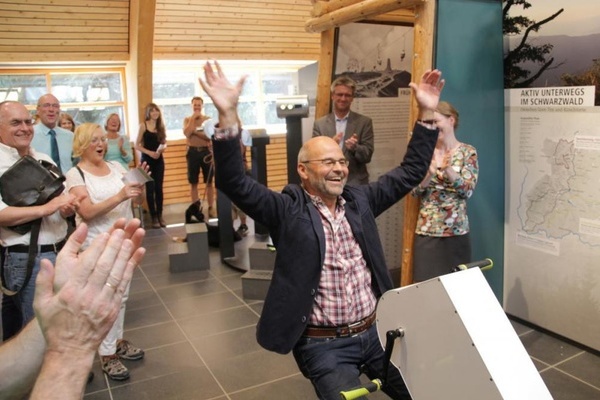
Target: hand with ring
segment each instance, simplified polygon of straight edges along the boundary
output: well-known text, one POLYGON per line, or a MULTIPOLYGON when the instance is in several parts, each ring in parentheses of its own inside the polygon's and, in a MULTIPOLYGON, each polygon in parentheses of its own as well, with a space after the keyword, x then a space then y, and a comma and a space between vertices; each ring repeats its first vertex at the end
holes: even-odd
POLYGON ((135 267, 142 261, 145 251, 141 245, 145 232, 140 226, 140 221, 136 219, 128 222, 121 218, 115 224, 115 228, 112 232, 99 234, 84 252, 79 251, 87 236, 87 227, 85 223, 80 224, 70 237, 62 250, 58 254, 55 268, 46 258, 41 261, 35 289, 34 304, 35 313, 46 343, 46 350, 43 364, 30 398, 45 398, 50 389, 55 384, 56 370, 69 377, 69 384, 64 387, 61 396, 65 398, 79 398, 82 393, 98 347, 112 326, 121 308, 122 297, 131 281, 135 267))

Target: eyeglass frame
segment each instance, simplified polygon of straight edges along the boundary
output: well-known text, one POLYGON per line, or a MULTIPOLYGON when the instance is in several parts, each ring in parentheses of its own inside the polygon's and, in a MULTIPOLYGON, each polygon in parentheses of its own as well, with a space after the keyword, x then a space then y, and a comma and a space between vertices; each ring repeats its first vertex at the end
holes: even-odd
POLYGON ((93 137, 90 141, 90 145, 94 145, 98 143, 99 141, 103 143, 107 143, 108 139, 108 137, 107 136, 103 136, 99 138, 97 137, 93 137))
POLYGON ((321 165, 327 167, 331 169, 334 168, 335 165, 339 163, 341 167, 348 167, 349 165, 349 160, 345 158, 336 160, 331 158, 327 158, 323 159, 317 159, 300 161, 300 163, 320 162, 321 165))
POLYGON ((60 104, 56 103, 44 103, 39 105, 40 108, 48 109, 49 108, 60 109, 60 104))

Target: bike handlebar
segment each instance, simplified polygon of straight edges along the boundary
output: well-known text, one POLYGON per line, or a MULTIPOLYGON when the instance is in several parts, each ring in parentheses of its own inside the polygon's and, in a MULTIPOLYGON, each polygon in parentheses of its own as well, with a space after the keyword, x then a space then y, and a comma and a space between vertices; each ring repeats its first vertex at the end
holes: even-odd
POLYGON ((493 262, 490 258, 486 258, 486 259, 465 264, 461 264, 455 267, 452 272, 456 272, 472 268, 479 268, 483 271, 490 269, 493 267, 493 262))
POLYGON ((381 379, 375 379, 370 382, 362 386, 352 389, 348 391, 344 391, 340 392, 340 398, 343 400, 353 400, 377 391, 381 389, 382 383, 381 379))

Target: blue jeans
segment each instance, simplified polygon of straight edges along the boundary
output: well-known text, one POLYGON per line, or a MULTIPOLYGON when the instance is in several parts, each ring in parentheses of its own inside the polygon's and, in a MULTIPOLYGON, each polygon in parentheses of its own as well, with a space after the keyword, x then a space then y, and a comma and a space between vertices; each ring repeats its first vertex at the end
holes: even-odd
MULTIPOLYGON (((45 252, 37 255, 34 265, 30 280, 26 286, 15 295, 13 297, 15 303, 21 314, 21 322, 23 327, 34 318, 33 304, 35 289, 35 283, 40 267, 40 260, 43 258, 49 259, 54 264, 56 260, 56 253, 52 252, 45 252)), ((7 288, 14 291, 22 288, 26 276, 28 255, 27 253, 12 253, 5 250, 4 271, 7 288)))
MULTIPOLYGON (((341 392, 361 385, 359 377, 363 371, 370 379, 379 378, 387 378, 382 376, 385 370, 383 365, 384 357, 384 351, 379 340, 375 324, 367 330, 355 336, 340 338, 312 338, 302 337, 294 348, 293 353, 299 368, 305 377, 311 380, 319 399, 326 400, 338 400, 341 392)), ((388 371, 389 378, 385 382, 384 392, 393 399, 402 400, 409 400, 411 397, 397 368, 390 364, 388 371)))

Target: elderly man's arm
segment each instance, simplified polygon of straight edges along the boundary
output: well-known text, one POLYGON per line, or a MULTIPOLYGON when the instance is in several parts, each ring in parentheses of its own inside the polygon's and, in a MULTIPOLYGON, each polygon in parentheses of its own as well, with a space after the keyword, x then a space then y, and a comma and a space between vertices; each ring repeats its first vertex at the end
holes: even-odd
POLYGON ((7 399, 22 399, 30 392, 32 387, 39 372, 45 349, 45 341, 40 328, 36 320, 33 320, 16 336, 4 343, 0 347, 0 389, 0 397, 7 399))

